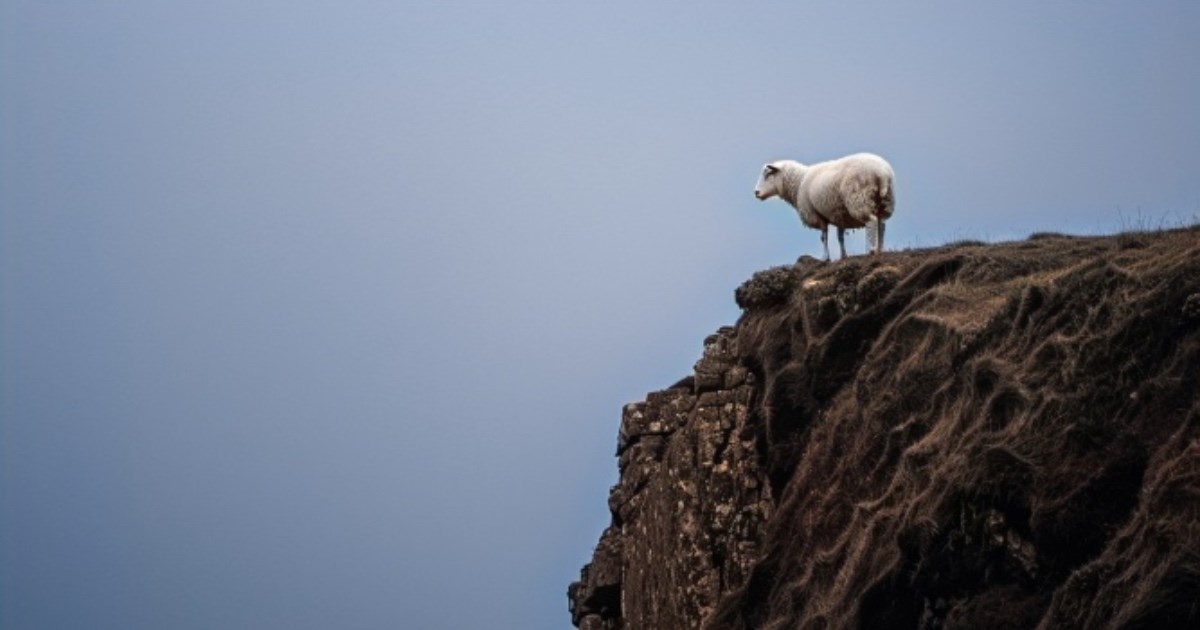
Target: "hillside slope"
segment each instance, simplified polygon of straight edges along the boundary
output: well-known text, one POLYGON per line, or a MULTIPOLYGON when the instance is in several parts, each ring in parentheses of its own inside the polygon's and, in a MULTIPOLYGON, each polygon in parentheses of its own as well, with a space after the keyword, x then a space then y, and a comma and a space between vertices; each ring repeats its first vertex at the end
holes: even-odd
POLYGON ((744 316, 709 339, 691 377, 625 408, 617 444, 621 479, 608 498, 613 520, 569 595, 573 622, 585 629, 758 628, 1200 628, 1200 227, 1172 231, 1088 238, 1040 233, 1025 241, 990 245, 966 243, 823 263, 811 259, 758 273, 736 291, 744 316))

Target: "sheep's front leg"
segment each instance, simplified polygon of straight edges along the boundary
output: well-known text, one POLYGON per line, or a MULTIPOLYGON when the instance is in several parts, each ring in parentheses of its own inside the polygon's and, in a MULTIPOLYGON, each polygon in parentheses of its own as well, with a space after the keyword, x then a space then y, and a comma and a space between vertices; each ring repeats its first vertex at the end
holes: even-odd
POLYGON ((881 255, 884 250, 884 245, 885 223, 882 219, 876 218, 878 225, 877 253, 881 255))
POLYGON ((844 242, 845 227, 837 226, 837 233, 838 241, 841 253, 841 259, 846 259, 846 252, 844 242))
POLYGON ((829 262, 830 256, 828 244, 828 226, 826 225, 820 228, 821 236, 821 241, 823 245, 824 251, 824 260, 829 262))

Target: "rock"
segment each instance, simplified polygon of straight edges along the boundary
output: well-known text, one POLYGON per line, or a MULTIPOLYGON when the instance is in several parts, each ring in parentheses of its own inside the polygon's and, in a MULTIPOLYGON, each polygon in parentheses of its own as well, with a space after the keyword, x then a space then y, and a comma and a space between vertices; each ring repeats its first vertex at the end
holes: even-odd
POLYGON ((736 291, 743 318, 709 338, 690 376, 625 408, 618 438, 620 480, 609 497, 614 519, 569 594, 572 621, 580 628, 965 628, 1200 627, 1200 341, 1200 227, 1126 237, 1037 236, 1018 243, 969 243, 826 263, 810 259, 760 272, 736 291))

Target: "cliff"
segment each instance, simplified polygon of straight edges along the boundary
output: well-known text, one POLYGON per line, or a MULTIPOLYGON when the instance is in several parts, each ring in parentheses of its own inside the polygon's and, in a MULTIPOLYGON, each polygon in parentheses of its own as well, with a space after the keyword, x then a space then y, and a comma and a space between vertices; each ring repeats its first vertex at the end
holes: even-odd
POLYGON ((574 624, 583 629, 903 628, 1200 628, 1200 227, 1089 238, 1039 233, 1020 243, 966 243, 823 263, 805 257, 794 265, 760 272, 735 291, 743 317, 709 338, 691 376, 624 409, 617 444, 620 479, 608 498, 613 520, 568 596, 574 624))

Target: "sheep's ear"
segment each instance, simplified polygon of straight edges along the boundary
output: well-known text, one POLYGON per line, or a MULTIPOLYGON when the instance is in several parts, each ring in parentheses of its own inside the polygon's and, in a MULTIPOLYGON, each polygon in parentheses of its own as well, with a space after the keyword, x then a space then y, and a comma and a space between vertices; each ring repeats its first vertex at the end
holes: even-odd
POLYGON ((765 167, 765 173, 769 175, 778 172, 779 168, 772 164, 767 164, 765 167))

